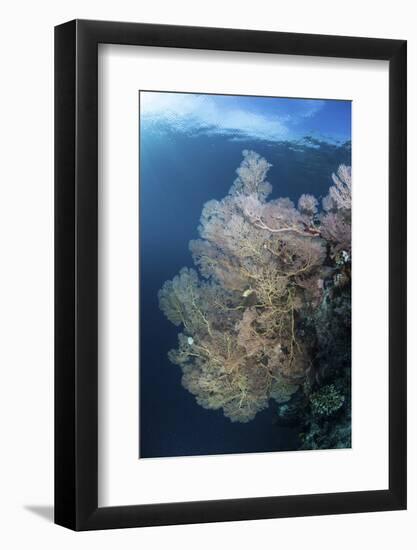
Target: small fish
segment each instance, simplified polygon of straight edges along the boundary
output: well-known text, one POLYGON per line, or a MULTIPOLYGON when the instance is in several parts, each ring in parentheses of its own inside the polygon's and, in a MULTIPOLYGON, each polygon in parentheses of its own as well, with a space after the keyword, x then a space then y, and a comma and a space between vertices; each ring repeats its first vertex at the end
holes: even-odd
POLYGON ((190 346, 193 345, 194 341, 192 337, 188 337, 187 341, 190 346))
POLYGON ((250 289, 247 289, 243 292, 242 297, 246 298, 251 295, 254 291, 252 288, 248 288, 250 289))

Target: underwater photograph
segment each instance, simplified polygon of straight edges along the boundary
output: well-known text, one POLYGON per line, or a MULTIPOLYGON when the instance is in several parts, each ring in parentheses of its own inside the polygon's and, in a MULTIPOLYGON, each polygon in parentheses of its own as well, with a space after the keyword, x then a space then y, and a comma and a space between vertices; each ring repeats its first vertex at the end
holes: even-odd
POLYGON ((351 100, 269 97, 178 92, 139 91, 140 290, 139 295, 140 332, 139 397, 139 458, 169 457, 346 448, 351 448, 351 100))

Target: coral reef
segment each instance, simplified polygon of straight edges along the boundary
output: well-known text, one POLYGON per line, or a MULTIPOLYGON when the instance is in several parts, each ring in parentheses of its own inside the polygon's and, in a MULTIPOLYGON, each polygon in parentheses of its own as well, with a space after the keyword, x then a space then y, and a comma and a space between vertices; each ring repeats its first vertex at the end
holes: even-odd
POLYGON ((303 431, 303 446, 309 445, 308 430, 313 431, 313 424, 306 419, 311 417, 322 426, 322 421, 342 412, 350 405, 350 389, 334 379, 345 380, 341 373, 350 369, 350 233, 351 169, 342 165, 333 177, 333 184, 319 212, 319 203, 313 195, 304 194, 299 199, 297 208, 288 198, 267 200, 273 188, 266 178, 271 165, 257 153, 245 150, 234 182, 227 196, 221 200, 210 200, 203 208, 199 228, 200 239, 189 242, 192 258, 198 270, 184 268, 158 292, 160 308, 173 324, 181 328, 178 348, 169 352, 171 362, 182 367, 182 385, 194 395, 199 405, 208 409, 221 409, 231 421, 248 422, 274 399, 282 418, 290 411, 303 431))
POLYGON ((330 416, 342 407, 344 400, 344 396, 340 393, 339 393, 334 384, 329 384, 321 388, 316 392, 312 394, 310 398, 311 406, 311 411, 314 416, 330 416))

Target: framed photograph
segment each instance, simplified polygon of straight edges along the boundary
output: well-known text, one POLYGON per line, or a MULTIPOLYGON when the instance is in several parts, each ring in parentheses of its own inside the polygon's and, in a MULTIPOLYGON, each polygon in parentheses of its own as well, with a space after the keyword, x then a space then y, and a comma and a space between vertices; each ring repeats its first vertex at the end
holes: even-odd
POLYGON ((55 523, 76 530, 84 530, 393 510, 406 508, 406 41, 394 40, 76 20, 55 28, 55 256, 56 260, 55 419, 55 523))

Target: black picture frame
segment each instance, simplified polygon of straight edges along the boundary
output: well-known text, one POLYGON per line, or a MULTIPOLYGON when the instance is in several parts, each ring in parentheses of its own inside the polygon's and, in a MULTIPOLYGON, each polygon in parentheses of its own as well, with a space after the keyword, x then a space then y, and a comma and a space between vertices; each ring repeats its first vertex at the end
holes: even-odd
POLYGON ((86 530, 239 520, 394 510, 406 509, 406 41, 212 28, 205 28, 97 21, 74 20, 55 27, 55 523, 74 530, 86 530), (328 494, 317 494, 110 507, 98 507, 98 313, 98 43, 151 46, 379 60, 389 61, 389 489, 328 494))

